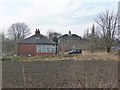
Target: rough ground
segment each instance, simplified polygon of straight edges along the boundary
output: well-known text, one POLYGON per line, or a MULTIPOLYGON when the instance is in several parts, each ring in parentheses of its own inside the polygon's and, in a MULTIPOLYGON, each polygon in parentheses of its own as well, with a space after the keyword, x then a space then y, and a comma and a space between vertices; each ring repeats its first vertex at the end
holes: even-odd
POLYGON ((49 61, 23 62, 3 62, 3 88, 25 88, 23 87, 30 88, 64 88, 62 87, 69 88, 110 88, 117 88, 118 86, 118 63, 117 61, 113 61, 107 60, 106 61, 102 60, 96 61, 98 60, 82 60, 84 61, 76 60, 62 60, 60 61, 49 61))

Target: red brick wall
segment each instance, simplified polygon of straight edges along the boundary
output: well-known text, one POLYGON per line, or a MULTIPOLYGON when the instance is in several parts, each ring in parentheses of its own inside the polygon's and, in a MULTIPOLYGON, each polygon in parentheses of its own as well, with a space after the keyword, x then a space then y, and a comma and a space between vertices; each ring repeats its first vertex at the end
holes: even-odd
POLYGON ((19 44, 18 50, 19 49, 18 51, 20 56, 27 56, 28 54, 35 55, 36 49, 36 45, 34 44, 19 44))
POLYGON ((47 56, 55 54, 53 53, 44 53, 36 52, 37 46, 36 44, 19 44, 18 51, 19 56, 28 56, 28 54, 32 55, 33 56, 37 56, 35 55, 40 56, 45 56, 43 55, 47 56))
POLYGON ((50 56, 55 54, 53 53, 37 53, 36 51, 36 55, 39 56, 50 56))

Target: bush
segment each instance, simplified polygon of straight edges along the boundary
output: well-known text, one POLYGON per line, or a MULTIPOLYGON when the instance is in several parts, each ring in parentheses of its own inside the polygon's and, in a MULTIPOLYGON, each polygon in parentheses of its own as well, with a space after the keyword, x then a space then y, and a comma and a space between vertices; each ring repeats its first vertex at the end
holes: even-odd
POLYGON ((13 59, 10 57, 2 57, 2 61, 11 61, 13 59))

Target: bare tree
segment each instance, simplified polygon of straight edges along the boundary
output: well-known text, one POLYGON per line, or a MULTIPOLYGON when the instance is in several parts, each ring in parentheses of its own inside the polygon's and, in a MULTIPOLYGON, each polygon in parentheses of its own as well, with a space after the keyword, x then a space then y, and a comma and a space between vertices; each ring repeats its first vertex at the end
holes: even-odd
POLYGON ((4 32, 0 32, 0 34, 2 42, 6 41, 5 40, 5 36, 4 32))
POLYGON ((57 43, 58 43, 58 38, 63 34, 49 30, 47 33, 48 38, 49 38, 53 41, 57 43))
POLYGON ((2 38, 1 37, 2 43, 2 54, 5 55, 9 55, 14 54, 15 49, 13 48, 16 46, 14 41, 7 38, 4 32, 1 32, 0 35, 2 38))
POLYGON ((8 36, 12 39, 17 41, 23 39, 30 34, 30 28, 28 27, 29 26, 24 23, 16 23, 14 24, 13 24, 9 27, 8 32, 8 36))
POLYGON ((49 30, 47 33, 48 38, 52 40, 52 41, 56 43, 56 55, 58 52, 58 41, 59 37, 63 34, 49 30))
POLYGON ((18 53, 18 42, 26 37, 30 34, 30 28, 28 27, 29 26, 24 23, 16 23, 12 24, 8 29, 8 32, 7 32, 10 42, 11 42, 13 43, 9 45, 15 44, 14 45, 14 54, 16 54, 18 53))
POLYGON ((93 53, 95 50, 95 46, 96 48, 95 43, 96 43, 95 40, 96 35, 95 32, 95 28, 94 23, 91 30, 91 34, 89 35, 90 45, 90 49, 93 53))
POLYGON ((102 37, 105 44, 104 44, 106 49, 108 53, 111 51, 111 47, 113 42, 114 41, 117 30, 117 19, 118 21, 117 17, 117 13, 113 12, 115 11, 111 12, 108 10, 106 10, 106 11, 100 14, 99 15, 97 19, 95 19, 96 24, 97 22, 98 27, 98 31, 97 31, 101 37, 102 37))
POLYGON ((87 28, 84 33, 83 37, 84 39, 88 39, 89 37, 89 28, 87 28))

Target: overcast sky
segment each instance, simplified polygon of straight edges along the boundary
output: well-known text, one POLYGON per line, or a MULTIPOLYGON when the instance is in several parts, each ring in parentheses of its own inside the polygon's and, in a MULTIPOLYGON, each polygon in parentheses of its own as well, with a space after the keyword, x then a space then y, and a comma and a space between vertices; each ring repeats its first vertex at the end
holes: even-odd
POLYGON ((82 36, 85 30, 86 29, 90 27, 95 23, 93 19, 101 12, 105 10, 106 9, 114 10, 118 11, 117 10, 118 5, 117 4, 119 0, 0 0, 0 31, 7 31, 8 27, 12 24, 18 22, 25 22, 31 29, 32 34, 34 34, 35 29, 38 28, 39 28, 42 34, 45 35, 46 35, 47 31, 49 31, 49 29, 59 32, 63 34, 68 33, 69 30, 71 30, 71 32, 79 35, 82 36))

